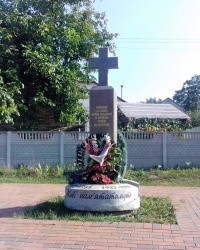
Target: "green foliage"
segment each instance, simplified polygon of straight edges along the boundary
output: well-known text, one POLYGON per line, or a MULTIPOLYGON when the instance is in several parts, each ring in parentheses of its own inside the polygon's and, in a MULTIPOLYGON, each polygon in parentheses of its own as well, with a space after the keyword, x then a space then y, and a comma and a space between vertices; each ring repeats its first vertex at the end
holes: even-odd
POLYGON ((176 219, 173 206, 172 205, 170 199, 166 198, 160 198, 156 197, 152 198, 148 197, 142 197, 141 202, 141 207, 138 211, 127 214, 121 217, 119 213, 108 213, 86 212, 81 212, 70 210, 64 207, 64 198, 60 196, 55 196, 57 197, 53 197, 49 200, 39 204, 31 210, 19 216, 26 219, 53 220, 67 220, 90 221, 113 222, 139 222, 148 223, 171 224, 176 224, 176 219))
POLYGON ((26 165, 22 164, 15 168, 0 168, 0 182, 10 182, 8 183, 16 182, 41 183, 64 183, 64 179, 63 175, 67 168, 69 172, 70 166, 65 168, 58 165, 54 167, 51 167, 47 165, 43 166, 39 164, 35 166, 31 167, 30 167, 26 165))
POLYGON ((147 197, 142 197, 141 202, 141 207, 137 212, 135 215, 135 219, 137 222, 150 223, 155 223, 155 221, 155 217, 157 222, 156 223, 165 224, 177 224, 175 215, 175 211, 173 207, 169 198, 163 198, 153 197, 155 198, 147 197))
POLYGON ((132 118, 128 120, 123 119, 118 121, 118 127, 123 131, 152 131, 156 132, 173 131, 184 131, 189 128, 191 128, 191 126, 189 122, 185 120, 171 119, 159 119, 161 118, 153 119, 144 118, 136 119, 132 118))
POLYGON ((187 163, 182 167, 178 166, 174 166, 173 168, 167 170, 163 170, 161 166, 153 167, 154 168, 148 170, 142 169, 138 169, 138 170, 133 168, 127 170, 125 177, 127 179, 133 180, 140 183, 140 185, 151 186, 173 186, 194 187, 200 187, 200 181, 199 183, 200 173, 200 168, 196 167, 193 166, 195 165, 191 163, 187 163))
POLYGON ((183 85, 182 89, 177 91, 175 91, 175 95, 173 97, 174 101, 175 101, 187 111, 196 111, 200 110, 200 76, 198 75, 196 75, 191 78, 191 79, 186 81, 183 85))
POLYGON ((151 98, 146 99, 146 102, 140 102, 143 103, 162 103, 162 99, 158 98, 158 99, 154 97, 155 98, 149 97, 151 98))
MULTIPOLYGON (((155 166, 148 170, 142 169, 135 169, 134 166, 130 166, 127 170, 124 178, 138 182, 142 185, 151 186, 175 186, 196 187, 200 187, 200 181, 199 183, 200 175, 200 168, 195 167, 195 164, 191 162, 186 162, 184 166, 181 167, 177 165, 172 168, 164 171, 161 165, 155 166)), ((43 166, 44 170, 37 170, 42 168, 39 166, 32 167, 28 167, 24 165, 21 165, 17 168, 0 168, 0 183, 58 183, 62 184, 67 183, 63 175, 70 176, 77 171, 76 166, 69 166, 63 167, 59 166, 51 167, 47 166, 43 166)))
POLYGON ((13 93, 9 92, 6 86, 4 85, 3 78, 1 75, 1 69, 0 72, 0 120, 2 120, 6 122, 7 123, 13 123, 13 116, 18 115, 19 115, 19 113, 14 102, 13 97, 13 93))
POLYGON ((191 126, 194 127, 199 127, 200 125, 200 110, 196 110, 198 111, 188 111, 187 115, 188 113, 188 115, 191 119, 191 126))
POLYGON ((47 108, 53 111, 54 120, 68 127, 74 124, 78 120, 83 123, 88 117, 79 100, 87 97, 87 91, 81 87, 79 83, 89 83, 92 77, 87 67, 87 60, 97 52, 99 47, 108 46, 112 52, 113 48, 112 39, 117 35, 107 32, 106 25, 105 14, 96 12, 92 6, 92 0, 60 0, 56 1, 52 0, 6 0, 0 2, 0 112, 0 119, 8 123, 14 122, 21 129, 37 128, 39 121, 36 114, 38 108, 47 108))
POLYGON ((117 167, 117 171, 121 174, 120 175, 123 179, 126 173, 127 165, 127 147, 125 139, 123 135, 120 131, 118 131, 117 138, 117 146, 120 150, 120 165, 118 169, 117 167))

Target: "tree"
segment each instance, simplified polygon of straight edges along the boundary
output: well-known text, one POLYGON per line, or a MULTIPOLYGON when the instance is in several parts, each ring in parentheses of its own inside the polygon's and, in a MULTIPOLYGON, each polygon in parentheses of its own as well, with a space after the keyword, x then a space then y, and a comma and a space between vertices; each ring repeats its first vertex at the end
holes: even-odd
POLYGON ((149 97, 151 98, 146 98, 146 101, 145 102, 143 101, 139 102, 141 103, 162 103, 162 99, 158 98, 158 99, 154 97, 155 98, 149 97))
POLYGON ((106 29, 106 25, 105 14, 96 12, 92 6, 92 0, 5 0, 0 2, 0 95, 1 99, 0 104, 0 120, 9 123, 13 123, 17 124, 18 128, 25 129, 36 128, 39 123, 37 116, 37 110, 41 108, 51 109, 55 121, 69 127, 78 120, 85 121, 86 117, 86 112, 78 101, 87 97, 87 91, 81 87, 79 83, 88 83, 93 79, 87 66, 88 59, 98 52, 98 48, 107 46, 113 53, 114 47, 112 40, 117 34, 109 33, 106 29))
POLYGON ((181 106, 187 111, 196 111, 200 110, 200 76, 196 75, 192 77, 191 80, 187 80, 183 85, 182 89, 177 91, 175 91, 175 95, 173 96, 173 100, 179 104, 181 106))
POLYGON ((157 104, 162 103, 162 99, 158 98, 159 99, 155 98, 151 98, 151 97, 145 100, 147 101, 144 103, 159 103, 157 104))
POLYGON ((194 127, 199 127, 200 125, 200 110, 196 111, 188 111, 187 113, 188 115, 191 119, 191 126, 194 127))

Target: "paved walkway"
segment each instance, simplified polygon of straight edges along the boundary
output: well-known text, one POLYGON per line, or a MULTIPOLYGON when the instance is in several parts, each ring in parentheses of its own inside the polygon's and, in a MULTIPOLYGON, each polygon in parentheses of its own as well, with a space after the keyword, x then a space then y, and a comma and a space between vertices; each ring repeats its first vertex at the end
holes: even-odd
POLYGON ((200 249, 200 188, 155 187, 141 187, 140 192, 142 196, 170 196, 176 209, 178 225, 166 225, 142 223, 109 223, 65 221, 44 221, 32 220, 12 219, 13 213, 18 213, 26 209, 51 196, 64 194, 64 185, 50 185, 42 184, 38 185, 26 184, 0 184, 0 249, 27 249, 31 250, 44 249, 82 249, 87 250, 91 249, 108 250, 157 249, 196 250, 200 249))

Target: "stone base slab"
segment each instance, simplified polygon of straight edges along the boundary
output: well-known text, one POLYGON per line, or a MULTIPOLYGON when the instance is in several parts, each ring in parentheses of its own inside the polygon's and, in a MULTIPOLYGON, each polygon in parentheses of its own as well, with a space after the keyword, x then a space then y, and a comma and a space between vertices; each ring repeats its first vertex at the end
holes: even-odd
POLYGON ((138 209, 140 206, 139 188, 139 184, 128 180, 123 180, 123 183, 117 184, 104 185, 94 184, 96 185, 88 184, 74 184, 66 186, 65 191, 65 207, 69 209, 84 211, 108 212, 121 211, 130 211, 138 209))

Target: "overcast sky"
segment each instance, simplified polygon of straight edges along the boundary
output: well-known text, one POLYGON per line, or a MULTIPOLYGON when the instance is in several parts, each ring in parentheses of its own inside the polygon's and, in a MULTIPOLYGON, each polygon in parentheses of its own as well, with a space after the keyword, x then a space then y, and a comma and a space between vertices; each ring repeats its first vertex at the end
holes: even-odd
POLYGON ((200 0, 105 0, 96 0, 94 6, 95 9, 101 12, 105 12, 108 20, 107 28, 111 32, 120 34, 115 41, 116 47, 116 55, 119 59, 119 70, 109 70, 109 85, 114 87, 118 96, 121 96, 121 85, 123 85, 122 98, 129 102, 133 103, 143 101, 147 98, 154 97, 164 99, 168 97, 172 98, 176 90, 180 90, 185 81, 190 79, 195 75, 200 75, 200 0))

